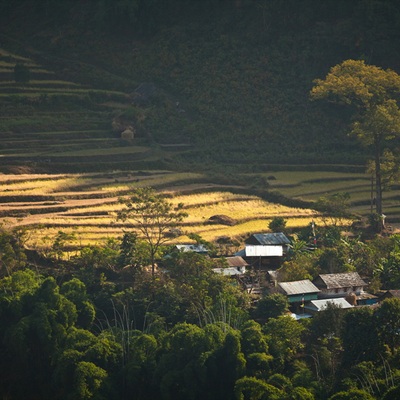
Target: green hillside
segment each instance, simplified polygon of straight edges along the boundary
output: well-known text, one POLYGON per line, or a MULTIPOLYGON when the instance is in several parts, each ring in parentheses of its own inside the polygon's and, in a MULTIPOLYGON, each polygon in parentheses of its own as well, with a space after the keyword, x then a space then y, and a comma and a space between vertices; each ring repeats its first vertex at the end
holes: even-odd
POLYGON ((400 6, 394 1, 372 3, 368 1, 307 1, 301 4, 296 1, 257 1, 253 0, 189 2, 177 0, 145 2, 140 0, 120 2, 93 0, 78 5, 74 2, 0 1, 2 14, 0 68, 1 130, 6 140, 1 144, 3 163, 15 164, 27 159, 46 169, 38 157, 51 159, 53 169, 78 171, 84 161, 83 170, 103 168, 124 168, 152 166, 174 168, 214 168, 216 164, 244 171, 262 171, 272 164, 339 164, 364 165, 368 154, 355 139, 345 135, 350 116, 345 109, 328 103, 309 101, 309 92, 315 78, 324 78, 330 67, 348 58, 361 59, 379 66, 399 69, 399 22, 400 6), (22 61, 30 71, 31 79, 27 84, 14 83, 14 65, 22 61), (133 140, 122 140, 120 131, 113 129, 115 118, 124 126, 131 125, 135 133, 133 140), (109 158, 102 150, 100 159, 92 152, 97 149, 113 148, 109 158), (31 16, 22 29, 20 24, 27 10, 31 16), (86 147, 92 151, 83 159, 78 157, 86 147), (120 158, 113 161, 118 147, 124 148, 120 158), (136 145, 149 147, 146 153, 136 151, 136 145), (81 151, 72 161, 73 150, 81 151), (132 155, 127 151, 126 146, 132 147, 132 155), (69 153, 62 159, 64 151, 69 153))

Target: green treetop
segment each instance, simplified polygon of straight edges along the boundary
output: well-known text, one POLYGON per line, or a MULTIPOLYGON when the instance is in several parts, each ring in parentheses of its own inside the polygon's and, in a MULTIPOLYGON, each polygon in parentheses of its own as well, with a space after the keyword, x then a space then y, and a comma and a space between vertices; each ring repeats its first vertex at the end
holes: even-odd
POLYGON ((373 147, 374 156, 376 187, 376 212, 382 216, 382 192, 381 161, 384 142, 400 136, 400 110, 398 104, 400 89, 400 76, 395 72, 389 69, 385 70, 373 65, 367 65, 363 60, 347 60, 331 68, 324 80, 316 79, 315 84, 311 91, 311 99, 325 99, 354 107, 353 120, 350 133, 356 136, 364 145, 373 147))

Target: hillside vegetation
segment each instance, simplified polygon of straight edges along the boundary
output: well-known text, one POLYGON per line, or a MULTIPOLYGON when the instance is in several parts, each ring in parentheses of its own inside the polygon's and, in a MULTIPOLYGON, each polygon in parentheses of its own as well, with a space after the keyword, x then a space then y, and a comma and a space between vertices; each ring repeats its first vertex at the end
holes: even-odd
MULTIPOLYGON (((68 104, 67 94, 77 94, 79 87, 68 87, 68 81, 85 85, 86 90, 81 91, 81 109, 90 108, 89 104, 121 102, 110 110, 127 112, 137 131, 149 136, 158 144, 194 144, 194 149, 182 157, 185 163, 192 162, 203 163, 206 156, 210 161, 231 164, 299 163, 364 163, 365 153, 359 145, 345 136, 346 115, 342 109, 310 102, 308 96, 313 80, 326 74, 329 68, 347 58, 364 58, 367 62, 384 67, 398 68, 398 49, 395 45, 398 35, 398 3, 393 1, 373 3, 362 0, 352 2, 310 1, 304 6, 297 2, 229 1, 205 2, 197 4, 171 0, 167 2, 155 1, 147 9, 143 1, 113 3, 105 1, 87 1, 84 6, 64 1, 62 5, 39 2, 3 2, 2 42, 14 50, 33 56, 56 74, 50 83, 53 96, 59 80, 64 81, 63 98, 68 104), (140 100, 132 104, 125 97, 147 82, 140 100), (18 19, 28 8, 32 18, 23 30, 19 29, 18 19), (105 18, 103 7, 109 12, 105 18)), ((100 125, 105 130, 111 123, 109 118, 100 125)), ((30 86, 23 94, 33 93, 30 86)), ((76 96, 72 102, 76 107, 76 96)))

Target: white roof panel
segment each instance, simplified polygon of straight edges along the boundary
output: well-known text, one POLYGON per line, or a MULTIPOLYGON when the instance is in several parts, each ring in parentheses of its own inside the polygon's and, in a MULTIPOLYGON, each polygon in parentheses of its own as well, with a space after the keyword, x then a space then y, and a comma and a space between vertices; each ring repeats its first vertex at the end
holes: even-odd
MULTIPOLYGON (((309 307, 311 308, 315 308, 318 312, 327 308, 329 303, 334 305, 340 308, 347 309, 345 308, 350 308, 354 307, 343 298, 331 298, 333 299, 328 299, 314 300, 309 303, 311 303, 313 307, 309 307)), ((308 308, 307 305, 306 308, 308 308)))
POLYGON ((245 250, 247 258, 248 257, 279 256, 283 256, 283 250, 282 246, 276 245, 278 246, 268 245, 246 245, 245 250))

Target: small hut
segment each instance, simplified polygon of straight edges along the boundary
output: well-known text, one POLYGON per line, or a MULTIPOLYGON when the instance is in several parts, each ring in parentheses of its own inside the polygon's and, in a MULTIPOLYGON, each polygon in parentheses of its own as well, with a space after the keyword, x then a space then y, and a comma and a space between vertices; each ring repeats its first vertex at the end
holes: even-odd
POLYGON ((121 139, 128 141, 130 141, 134 139, 134 128, 131 126, 130 126, 125 129, 125 130, 121 132, 121 139))

